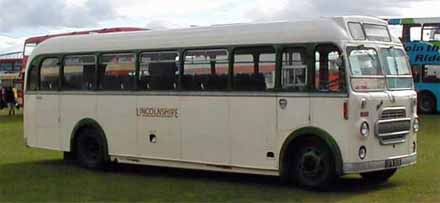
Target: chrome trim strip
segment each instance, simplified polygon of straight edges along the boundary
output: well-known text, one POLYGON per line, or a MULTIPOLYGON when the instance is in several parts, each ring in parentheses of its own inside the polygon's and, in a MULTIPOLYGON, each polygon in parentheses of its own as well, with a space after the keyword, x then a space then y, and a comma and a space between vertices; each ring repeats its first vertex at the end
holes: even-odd
POLYGON ((389 133, 378 134, 377 136, 380 137, 385 137, 399 135, 408 134, 410 133, 409 129, 408 131, 404 131, 389 133))
POLYGON ((379 160, 362 162, 352 163, 344 163, 343 166, 343 170, 344 174, 362 173, 369 172, 384 170, 386 169, 401 168, 409 166, 416 164, 417 160, 417 155, 418 154, 414 153, 413 154, 407 155, 402 156, 390 157, 384 160, 379 160), (401 166, 396 167, 388 168, 385 167, 385 162, 388 160, 393 160, 395 159, 401 159, 402 163, 401 166))
POLYGON ((401 118, 397 119, 383 120, 379 120, 377 123, 378 124, 389 123, 394 122, 409 121, 411 122, 411 118, 401 118))

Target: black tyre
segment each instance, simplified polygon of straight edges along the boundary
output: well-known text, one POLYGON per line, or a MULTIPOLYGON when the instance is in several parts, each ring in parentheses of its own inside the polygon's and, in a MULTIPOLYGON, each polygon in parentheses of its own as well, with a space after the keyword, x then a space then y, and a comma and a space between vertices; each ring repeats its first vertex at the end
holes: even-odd
POLYGON ((368 182, 375 183, 382 183, 388 181, 389 177, 390 178, 396 173, 397 169, 387 169, 389 170, 375 171, 376 172, 361 173, 362 178, 368 182))
POLYGON ((426 114, 434 113, 436 110, 436 101, 432 94, 424 92, 419 95, 419 97, 418 108, 421 114, 422 113, 428 113, 426 114))
POLYGON ((299 185, 307 188, 320 189, 325 189, 333 182, 336 177, 336 170, 331 151, 325 143, 319 139, 312 137, 305 139, 299 143, 294 151, 294 160, 289 170, 294 170, 290 173, 293 177, 293 180, 299 185))
POLYGON ((80 131, 76 140, 76 158, 80 165, 86 168, 93 169, 101 169, 105 167, 108 161, 108 157, 103 139, 98 130, 92 129, 93 128, 88 128, 80 131))

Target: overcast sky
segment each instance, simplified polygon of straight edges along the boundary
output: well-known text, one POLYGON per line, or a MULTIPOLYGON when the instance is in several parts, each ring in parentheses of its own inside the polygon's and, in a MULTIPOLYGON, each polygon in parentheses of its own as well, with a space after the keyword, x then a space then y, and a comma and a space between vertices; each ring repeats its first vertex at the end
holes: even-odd
POLYGON ((203 26, 205 25, 248 22, 261 21, 309 19, 326 16, 355 15, 382 16, 407 17, 432 17, 440 16, 440 0, 305 0, 189 0, 0 0, 0 53, 21 50, 24 39, 34 36, 97 28, 130 26, 157 29, 184 27, 195 25, 203 26))

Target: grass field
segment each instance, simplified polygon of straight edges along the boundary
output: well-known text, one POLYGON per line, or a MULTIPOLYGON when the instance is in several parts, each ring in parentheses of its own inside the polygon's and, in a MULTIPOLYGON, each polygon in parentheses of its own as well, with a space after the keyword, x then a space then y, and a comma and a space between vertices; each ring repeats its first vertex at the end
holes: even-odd
POLYGON ((100 172, 85 170, 71 163, 63 162, 61 153, 35 149, 29 149, 24 146, 22 135, 23 128, 21 116, 9 117, 0 112, 0 202, 83 202, 87 201, 112 202, 440 202, 440 115, 426 116, 422 118, 422 130, 419 134, 419 156, 417 166, 403 169, 387 183, 383 185, 370 185, 364 182, 357 176, 343 177, 329 192, 314 192, 280 184, 278 178, 252 175, 242 175, 137 166, 122 165, 112 166, 108 171, 100 172))

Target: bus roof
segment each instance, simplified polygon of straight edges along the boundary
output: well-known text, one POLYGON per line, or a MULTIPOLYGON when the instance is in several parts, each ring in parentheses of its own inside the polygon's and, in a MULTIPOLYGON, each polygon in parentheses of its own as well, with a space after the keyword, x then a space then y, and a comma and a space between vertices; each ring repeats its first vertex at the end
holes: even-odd
MULTIPOLYGON (((244 45, 288 43, 293 43, 316 42, 327 43, 353 40, 347 30, 347 22, 357 22, 373 24, 387 25, 386 21, 377 18, 357 16, 341 17, 323 18, 315 20, 292 22, 255 23, 247 24, 228 25, 179 29, 156 31, 149 31, 114 33, 103 35, 77 35, 52 38, 43 42, 34 50, 33 55, 56 53, 73 53, 97 51, 123 51, 147 49, 172 49, 182 47, 186 48, 237 45, 244 45)), ((399 42, 395 38, 393 42, 399 42)))
POLYGON ((440 17, 431 17, 429 18, 394 18, 388 19, 388 23, 391 25, 404 25, 429 24, 440 23, 440 17))
POLYGON ((117 27, 115 28, 108 28, 92 30, 65 33, 59 34, 47 35, 32 37, 25 40, 25 44, 31 43, 35 43, 37 44, 47 39, 54 37, 64 36, 75 35, 82 35, 94 33, 103 33, 122 32, 126 32, 135 31, 148 30, 143 28, 127 27, 117 27))

